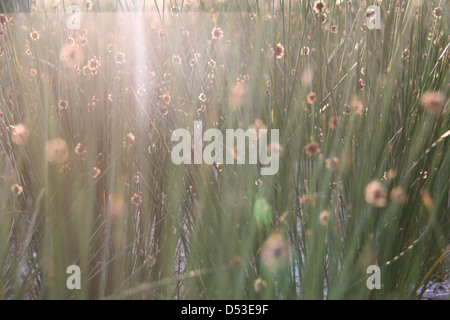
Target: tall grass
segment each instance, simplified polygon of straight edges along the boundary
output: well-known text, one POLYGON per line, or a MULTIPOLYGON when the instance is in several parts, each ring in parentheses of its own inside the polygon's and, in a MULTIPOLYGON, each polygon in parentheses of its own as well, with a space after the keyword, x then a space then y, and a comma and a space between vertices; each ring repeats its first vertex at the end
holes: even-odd
POLYGON ((448 98, 449 88, 449 58, 448 5, 446 1, 380 1, 383 22, 380 30, 366 28, 366 8, 374 1, 325 1, 328 9, 316 14, 313 1, 230 1, 92 1, 92 8, 82 7, 82 31, 66 28, 66 1, 21 3, 31 11, 19 13, 19 2, 1 3, 1 9, 9 20, 0 27, 0 160, 0 298, 9 299, 420 299, 428 285, 445 277, 449 237, 450 170, 448 98), (194 120, 201 120, 204 128, 233 129, 257 126, 280 130, 280 171, 274 176, 261 176, 259 165, 174 165, 171 160, 171 132, 179 127, 193 129, 194 120), (67 267, 74 264, 81 267, 81 291, 66 288, 67 267), (372 264, 381 267, 381 289, 368 290, 366 269, 372 264), (94 57, 100 57, 101 65, 89 76, 83 68, 94 57), (72 41, 76 56, 59 57, 72 41), (435 101, 439 91, 444 100, 433 104, 424 98, 429 93, 435 101), (212 28, 221 28, 224 37, 212 38, 212 28), (278 44, 284 48, 284 56, 273 54, 278 44), (438 18, 432 13, 437 6, 444 11, 438 18), (40 36, 34 41, 30 35, 35 30, 40 36))

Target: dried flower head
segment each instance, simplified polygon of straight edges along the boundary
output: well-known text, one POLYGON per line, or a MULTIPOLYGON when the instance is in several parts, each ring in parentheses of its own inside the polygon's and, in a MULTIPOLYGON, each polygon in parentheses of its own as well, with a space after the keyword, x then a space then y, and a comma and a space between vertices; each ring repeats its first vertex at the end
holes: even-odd
POLYGON ((432 210, 434 206, 434 203, 432 198, 428 191, 425 188, 421 193, 421 197, 423 204, 428 208, 426 209, 432 210))
POLYGON ((96 74, 98 69, 101 65, 101 59, 99 57, 95 56, 93 58, 88 61, 87 65, 90 69, 95 70, 95 72, 96 74))
POLYGON ((375 180, 371 182, 366 186, 365 191, 365 201, 377 207, 385 207, 387 203, 387 192, 385 187, 379 182, 375 180))
POLYGON ((162 106, 161 108, 161 112, 163 115, 167 115, 169 111, 167 106, 162 106))
POLYGON ((30 34, 30 38, 34 41, 38 40, 40 36, 39 37, 39 33, 35 30, 33 28, 33 30, 30 34))
POLYGON ((340 123, 340 119, 339 116, 335 116, 331 117, 331 118, 329 122, 329 126, 331 129, 339 127, 340 123))
POLYGON ((307 103, 309 104, 313 104, 317 99, 317 97, 315 93, 314 92, 310 92, 307 96, 307 103))
POLYGON ((206 107, 205 105, 201 105, 197 110, 197 114, 199 114, 199 115, 203 113, 204 111, 205 113, 206 107))
POLYGON ((94 179, 98 178, 101 173, 101 169, 97 168, 99 167, 94 167, 92 171, 92 178, 94 179))
POLYGON ((62 164, 64 164, 67 160, 69 156, 69 150, 67 145, 65 141, 61 138, 55 138, 48 141, 46 147, 47 160, 51 163, 62 164))
POLYGON ((254 288, 255 292, 258 292, 267 286, 266 282, 260 278, 257 278, 254 282, 254 288))
POLYGON ((180 11, 180 10, 177 6, 173 6, 171 9, 171 12, 173 16, 178 16, 178 15, 180 11))
POLYGON ((316 14, 318 14, 325 10, 326 8, 326 6, 324 2, 320 0, 316 1, 313 5, 313 9, 316 14))
POLYGON ((108 213, 108 217, 113 218, 121 217, 124 213, 124 209, 125 205, 123 197, 121 194, 114 194, 109 197, 107 215, 108 213))
POLYGON ((14 196, 18 196, 22 194, 23 190, 23 187, 21 185, 17 184, 16 184, 12 186, 11 191, 12 192, 14 196))
POLYGON ((134 143, 135 139, 135 137, 131 132, 126 135, 126 139, 125 139, 127 144, 130 146, 134 143))
POLYGON ((405 49, 402 54, 402 58, 405 60, 409 58, 410 56, 410 51, 409 49, 405 49))
POLYGON ((8 22, 8 18, 2 13, 1 15, 0 13, 0 25, 2 25, 2 26, 6 24, 8 22))
POLYGON ((180 65, 182 64, 182 60, 180 56, 178 55, 173 55, 172 60, 173 64, 177 64, 180 65))
POLYGON ((87 45, 88 43, 88 39, 85 37, 81 36, 76 39, 78 44, 79 44, 83 47, 87 45))
POLYGON ((59 172, 62 173, 67 173, 71 171, 71 167, 67 164, 63 164, 61 167, 61 168, 59 172))
POLYGON ((422 105, 428 113, 436 115, 439 115, 443 109, 445 104, 446 98, 443 94, 437 91, 426 91, 428 92, 423 93, 420 99, 420 101, 422 105))
POLYGON ((223 38, 224 34, 222 30, 223 29, 217 28, 213 28, 211 32, 211 35, 213 39, 219 39, 223 38))
POLYGON ((24 144, 28 137, 29 133, 28 129, 22 124, 18 124, 20 125, 12 126, 11 129, 11 138, 12 142, 18 145, 20 145, 24 144))
POLYGON ((202 102, 205 102, 206 100, 206 95, 203 93, 201 93, 198 98, 200 98, 198 99, 202 102))
POLYGON ((331 157, 333 158, 326 159, 325 162, 326 168, 331 171, 336 171, 339 167, 339 159, 336 157, 331 157))
POLYGON ((309 67, 310 68, 306 68, 302 73, 301 79, 301 83, 302 87, 306 88, 311 87, 314 81, 314 77, 315 75, 313 70, 309 67))
POLYGON ((91 68, 90 69, 88 65, 84 65, 86 66, 83 66, 82 72, 84 76, 89 76, 93 75, 93 70, 91 68))
POLYGON ((321 150, 319 146, 316 142, 311 142, 305 146, 305 150, 309 157, 319 154, 321 151, 321 150))
POLYGON ((234 105, 240 107, 245 103, 248 91, 248 85, 243 81, 237 81, 235 85, 231 87, 230 88, 228 94, 228 98, 230 105, 234 105))
POLYGON ((321 212, 319 216, 319 222, 322 226, 326 226, 328 223, 330 215, 330 211, 326 210, 325 210, 321 212))
POLYGON ((275 48, 274 50, 274 54, 276 58, 276 59, 280 59, 284 56, 285 52, 284 46, 279 43, 278 43, 275 48))
POLYGON ((364 107, 362 103, 358 97, 357 95, 354 95, 350 104, 351 109, 357 114, 362 114, 364 110, 364 107))
POLYGON ((147 266, 152 267, 156 264, 157 261, 155 257, 153 256, 148 256, 145 260, 144 262, 147 266))
POLYGON ((170 94, 168 91, 162 95, 162 99, 164 103, 164 104, 169 105, 170 105, 171 101, 172 101, 171 98, 170 94))
POLYGON ((256 120, 255 118, 254 124, 250 126, 250 128, 255 130, 256 132, 256 138, 259 139, 260 135, 260 130, 266 130, 267 128, 265 124, 264 124, 262 120, 257 118, 256 120))
POLYGON ((402 187, 398 186, 397 186, 393 188, 390 193, 390 198, 393 202, 400 203, 404 204, 407 200, 407 197, 402 187))
POLYGON ((302 195, 301 200, 301 204, 309 205, 314 206, 318 197, 318 195, 317 193, 314 193, 310 194, 306 194, 302 195))
POLYGON ((242 263, 242 259, 239 255, 235 255, 230 261, 231 262, 229 262, 231 266, 235 267, 239 267, 242 263))
POLYGON ((83 144, 79 142, 75 148, 75 153, 83 160, 85 160, 86 159, 87 151, 83 144))
POLYGON ((443 13, 443 9, 441 7, 437 7, 433 9, 432 14, 434 17, 440 19, 443 13))
POLYGON ((158 33, 158 37, 161 39, 165 38, 165 34, 164 30, 160 29, 158 33))
POLYGON ((212 70, 213 68, 213 70, 217 68, 217 64, 215 60, 211 59, 208 61, 208 65, 212 70))
POLYGON ((137 208, 142 202, 142 197, 136 193, 135 192, 131 198, 131 200, 132 204, 134 204, 137 208))
POLYGON ((360 89, 360 90, 364 90, 365 88, 365 84, 362 79, 359 79, 358 82, 360 89))
POLYGON ((263 264, 269 271, 274 272, 283 267, 287 266, 289 262, 289 254, 288 245, 282 235, 278 233, 274 233, 266 240, 262 248, 262 252, 261 259, 263 264))
POLYGON ((311 50, 310 49, 308 46, 303 46, 301 49, 300 53, 302 54, 300 55, 309 55, 311 50))
POLYGON ((273 142, 267 147, 267 151, 270 152, 272 158, 273 157, 279 157, 281 154, 283 150, 283 148, 280 144, 273 142))
POLYGON ((99 100, 98 99, 95 95, 93 95, 89 103, 88 104, 88 112, 89 112, 93 111, 99 100))
POLYGON ((126 61, 126 57, 124 53, 122 52, 117 52, 115 56, 115 60, 117 64, 124 64, 126 61))
POLYGON ((66 110, 68 107, 68 102, 65 100, 61 99, 59 102, 58 107, 62 110, 66 110))
POLYGON ((36 76, 37 74, 37 70, 35 68, 31 68, 29 72, 30 75, 32 76, 36 76))
POLYGON ((64 61, 68 67, 72 68, 76 66, 81 64, 83 60, 83 53, 79 46, 74 44, 65 44, 61 50, 60 57, 60 59, 64 61))
POLYGON ((136 91, 139 96, 144 96, 147 92, 145 85, 141 85, 137 90, 138 91, 136 91))

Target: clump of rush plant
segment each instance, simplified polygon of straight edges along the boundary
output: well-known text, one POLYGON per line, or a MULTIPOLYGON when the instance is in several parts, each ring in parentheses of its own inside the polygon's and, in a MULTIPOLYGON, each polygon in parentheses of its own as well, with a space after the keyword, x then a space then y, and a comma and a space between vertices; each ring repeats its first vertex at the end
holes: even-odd
MULTIPOLYGON (((448 5, 446 1, 381 1, 380 30, 366 27, 377 11, 366 14, 369 1, 227 1, 185 2, 181 8, 168 1, 133 2, 134 14, 118 1, 91 2, 80 11, 84 18, 79 29, 68 29, 61 2, 1 1, 0 6, 0 256, 0 299, 421 299, 431 284, 444 280, 448 272, 450 172, 449 61, 450 55, 448 5), (257 133, 242 144, 249 150, 253 139, 267 139, 266 130, 279 129, 279 142, 261 150, 279 158, 279 170, 273 175, 261 175, 263 164, 201 163, 175 165, 171 160, 172 134, 179 128, 195 133, 194 121, 201 121, 203 130, 252 129, 257 133), (68 265, 80 266, 80 290, 69 290, 66 285, 68 265), (368 267, 375 265, 381 269, 381 289, 369 289, 366 284, 368 267)), ((236 161, 243 150, 236 147, 230 151, 236 161)))

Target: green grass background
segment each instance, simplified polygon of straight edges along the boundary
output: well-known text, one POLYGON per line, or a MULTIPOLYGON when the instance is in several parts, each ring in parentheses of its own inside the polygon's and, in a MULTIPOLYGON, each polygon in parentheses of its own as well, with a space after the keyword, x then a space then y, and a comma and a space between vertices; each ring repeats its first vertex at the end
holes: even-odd
POLYGON ((420 299, 429 283, 445 277, 449 237, 450 157, 448 136, 441 138, 450 128, 447 97, 444 109, 439 115, 428 114, 417 97, 425 91, 438 91, 449 97, 449 56, 448 1, 381 1, 382 29, 364 29, 366 7, 375 1, 344 1, 338 8, 335 1, 325 1, 328 9, 325 24, 313 10, 313 1, 229 1, 93 1, 92 10, 82 6, 82 28, 86 30, 83 65, 96 55, 103 60, 96 76, 86 77, 66 65, 58 56, 68 37, 81 34, 66 29, 65 0, 58 7, 29 1, 30 14, 13 1, 1 3, 2 11, 15 22, 4 26, 5 33, 0 38, 0 257, 0 297, 6 299, 420 299), (171 132, 178 128, 192 128, 194 120, 203 120, 203 128, 247 129, 259 118, 270 129, 280 129, 280 170, 275 176, 261 176, 256 165, 175 165, 171 161, 171 132), (288 246, 289 262, 275 271, 267 269, 261 261, 264 242, 274 233, 282 234, 288 246), (375 179, 389 191, 400 185, 407 196, 406 203, 396 203, 388 198, 386 207, 377 208, 365 201, 364 189, 375 179), (62 137, 69 147, 68 173, 61 173, 61 167, 46 160, 46 142, 54 137, 62 137), (68 290, 66 268, 73 263, 81 267, 82 290, 68 290), (258 223, 253 215, 256 200, 265 199, 270 206, 271 220, 266 224, 258 223), (374 263, 381 267, 381 290, 368 290, 366 268, 374 263), (25 145, 11 143, 11 126, 22 123, 30 130, 25 145), (364 113, 356 114, 349 106, 355 93, 364 105, 364 113), (313 140, 319 144, 320 154, 309 157, 304 147, 313 140), (302 73, 310 68, 315 74, 311 84, 301 84, 302 73), (272 50, 279 42, 286 49, 282 59, 274 59, 272 50), (86 160, 81 159, 73 150, 81 141, 87 150, 86 160), (326 158, 339 158, 337 171, 326 169, 326 158), (320 225, 319 216, 324 209, 331 212, 327 226, 320 225), (116 217, 111 217, 111 200, 124 207, 116 217), (206 94, 206 111, 198 115, 200 93, 206 94), (212 28, 220 27, 224 33, 223 39, 211 39, 212 28), (170 92, 171 100, 165 115, 162 94, 170 92), (332 116, 340 116, 340 126, 332 129, 328 123, 332 116), (10 189, 16 183, 23 186, 23 193, 15 197, 10 189), (115 64, 115 53, 124 52, 127 62, 115 64), (444 12, 440 19, 433 17, 432 10, 440 5, 444 12), (245 89, 241 98, 233 89, 239 81, 245 89), (93 111, 87 108, 93 94, 99 100, 93 111), (138 208, 130 200, 135 193, 143 198, 138 208), (57 108, 60 98, 69 102, 67 111, 57 108), (316 200, 308 204, 300 200, 306 195, 316 195, 316 200), (316 92, 316 103, 307 104, 307 94, 316 92), (188 65, 197 52, 201 55, 194 68, 188 65), (40 38, 33 42, 28 34, 35 28, 40 38), (254 283, 259 277, 266 285, 255 291, 254 283), (136 136, 131 146, 125 142, 128 132, 136 136), (173 54, 181 57, 182 65, 172 63, 173 54), (212 59, 218 63, 213 72, 207 62, 212 59), (301 54, 303 47, 310 47, 310 55, 301 54), (94 166, 102 173, 93 179, 94 166), (140 86, 147 88, 142 96, 137 93, 140 86), (409 58, 403 59, 403 50, 409 49, 409 58), (329 32, 332 25, 337 26, 337 34, 329 32), (113 53, 106 50, 109 43, 114 45, 113 53), (166 37, 157 36, 162 29, 166 37))

